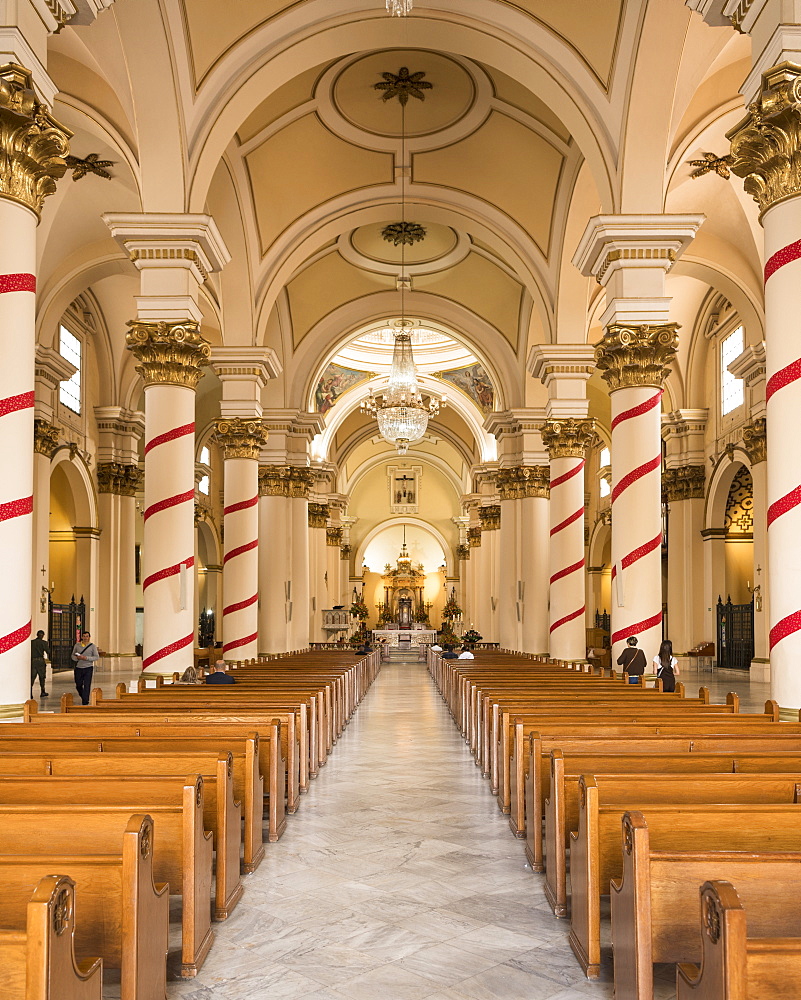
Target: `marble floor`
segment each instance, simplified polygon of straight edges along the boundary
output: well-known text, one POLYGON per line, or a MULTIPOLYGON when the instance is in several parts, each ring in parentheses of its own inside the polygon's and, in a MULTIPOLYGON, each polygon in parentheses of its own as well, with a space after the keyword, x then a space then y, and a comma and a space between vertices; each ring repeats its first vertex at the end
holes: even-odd
MULTIPOLYGON (((260 870, 246 878, 246 893, 231 919, 215 926, 217 940, 198 978, 168 983, 168 997, 186 1000, 296 1000, 579 1000, 612 998, 611 963, 607 957, 600 982, 586 981, 566 943, 570 924, 553 916, 542 892, 542 876, 533 874, 525 862, 521 841, 514 839, 422 663, 393 661, 385 666, 277 845, 270 845, 260 870)), ((763 707, 767 685, 750 685, 747 678, 691 673, 684 677, 692 694, 701 683, 711 686, 713 701, 723 700, 728 690, 739 690, 744 711, 763 707)), ((656 969, 655 998, 664 1000, 674 995, 675 969, 665 965, 656 969)), ((71 675, 62 673, 54 679, 48 707, 57 711, 61 691, 71 689, 71 675)), ((110 690, 134 671, 98 672, 94 682, 110 690)))

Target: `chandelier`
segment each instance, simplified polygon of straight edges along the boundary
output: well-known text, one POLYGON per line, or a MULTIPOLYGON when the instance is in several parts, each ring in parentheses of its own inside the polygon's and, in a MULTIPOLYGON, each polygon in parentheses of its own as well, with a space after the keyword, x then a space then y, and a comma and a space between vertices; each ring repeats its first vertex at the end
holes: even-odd
POLYGON ((386 0, 386 8, 388 13, 392 16, 406 17, 410 14, 413 5, 412 0, 386 0))
MULTIPOLYGON (((431 399, 425 403, 419 390, 409 328, 414 324, 405 317, 405 290, 409 282, 406 276, 405 253, 407 242, 401 239, 401 271, 398 282, 401 299, 401 317, 395 337, 388 384, 380 396, 375 396, 371 386, 368 398, 362 401, 360 408, 363 413, 377 420, 379 431, 384 439, 395 446, 400 455, 406 454, 409 446, 421 440, 427 429, 429 418, 437 415, 445 402, 444 394, 441 400, 431 399)), ((401 102, 401 223, 397 224, 400 231, 406 231, 405 162, 405 104, 401 102)), ((406 1, 411 9, 411 0, 406 1)), ((388 4, 398 0, 388 0, 388 4)))

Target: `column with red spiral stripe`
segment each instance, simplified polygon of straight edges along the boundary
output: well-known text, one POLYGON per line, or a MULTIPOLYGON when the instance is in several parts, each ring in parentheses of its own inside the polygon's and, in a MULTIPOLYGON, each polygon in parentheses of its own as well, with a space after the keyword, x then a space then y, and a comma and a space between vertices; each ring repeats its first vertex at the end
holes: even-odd
POLYGON ((6 459, 0 489, 0 550, 3 554, 5 584, 0 599, 0 717, 17 717, 30 693, 30 650, 33 541, 34 383, 36 281, 36 227, 45 197, 55 192, 55 179, 63 175, 70 133, 61 127, 35 95, 31 74, 17 65, 0 66, 0 280, 0 447, 6 459))
POLYGON ((586 652, 585 615, 584 470, 586 449, 596 440, 594 419, 564 418, 546 420, 541 429, 542 441, 550 456, 550 656, 570 661, 584 661, 586 652))
POLYGON ((126 344, 140 363, 136 369, 144 381, 145 403, 145 494, 143 558, 144 636, 143 671, 163 675, 182 670, 193 663, 194 622, 194 503, 195 389, 212 352, 195 322, 131 322, 126 344))
POLYGON ((801 151, 801 66, 786 62, 763 73, 761 94, 749 106, 747 117, 728 133, 733 160, 731 170, 745 179, 745 190, 759 203, 764 230, 765 260, 765 341, 766 345, 768 585, 769 595, 771 694, 783 707, 801 707, 801 451, 798 446, 798 423, 801 412, 801 340, 798 333, 798 290, 801 279, 801 178, 796 164, 801 151))
POLYGON ((612 514, 612 658, 615 663, 629 636, 635 636, 649 661, 658 651, 662 636, 662 581, 661 558, 662 526, 661 491, 661 412, 662 384, 678 346, 677 323, 638 325, 610 324, 596 350, 596 363, 609 387, 611 400, 612 514))
POLYGON ((224 459, 224 511, 223 612, 223 654, 226 659, 242 660, 258 656, 258 605, 259 459, 260 452, 266 440, 266 430, 259 419, 248 420, 236 417, 219 419, 216 426, 215 441, 222 447, 224 459))

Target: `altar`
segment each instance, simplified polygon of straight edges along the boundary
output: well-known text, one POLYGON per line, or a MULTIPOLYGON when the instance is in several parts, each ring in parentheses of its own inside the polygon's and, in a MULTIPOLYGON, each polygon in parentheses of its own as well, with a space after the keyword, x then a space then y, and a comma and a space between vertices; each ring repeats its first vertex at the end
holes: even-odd
POLYGON ((437 634, 435 629, 422 628, 402 629, 390 629, 374 629, 372 633, 375 642, 384 641, 391 647, 406 646, 431 645, 435 643, 437 634))

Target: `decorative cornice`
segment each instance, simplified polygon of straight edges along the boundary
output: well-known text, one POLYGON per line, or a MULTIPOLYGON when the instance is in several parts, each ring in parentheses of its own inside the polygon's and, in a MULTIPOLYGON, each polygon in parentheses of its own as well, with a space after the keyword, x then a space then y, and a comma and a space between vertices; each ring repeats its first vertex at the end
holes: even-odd
POLYGON ((695 499, 703 499, 705 495, 706 475, 704 465, 686 465, 680 467, 665 469, 662 473, 662 501, 669 503, 695 499))
POLYGON ((0 196, 21 203, 39 215, 46 197, 55 193, 57 180, 64 175, 66 168, 64 157, 69 153, 69 139, 73 134, 58 122, 36 96, 31 72, 15 63, 0 65, 0 196))
POLYGON ((36 418, 34 421, 34 452, 42 455, 50 459, 52 458, 59 445, 59 427, 50 423, 43 419, 36 418))
POLYGON ((479 508, 478 515, 482 531, 499 530, 501 522, 501 508, 499 504, 493 504, 479 508))
POLYGON ((543 443, 548 451, 551 460, 560 458, 573 457, 584 458, 586 449, 594 445, 598 439, 595 430, 595 420, 591 418, 584 419, 566 418, 557 420, 547 420, 543 425, 541 431, 543 443))
POLYGON ((265 465, 259 467, 259 495, 264 496, 280 496, 294 498, 307 498, 315 479, 313 470, 306 467, 280 466, 265 465))
POLYGON ((499 469, 496 478, 496 485, 502 500, 529 498, 549 498, 550 494, 549 486, 550 472, 548 466, 517 466, 499 469))
POLYGON ((752 196, 763 213, 780 199, 801 194, 801 66, 790 62, 784 62, 762 74, 762 90, 756 101, 749 105, 747 116, 726 134, 731 143, 732 172, 743 178, 745 191, 752 196))
POLYGON ((468 529, 467 534, 468 543, 469 547, 481 547, 481 535, 482 531, 481 527, 472 527, 468 529))
POLYGON ((222 447, 225 460, 232 459, 245 459, 258 460, 261 450, 267 439, 267 432, 260 420, 246 420, 239 418, 223 418, 217 420, 213 440, 222 447))
POLYGON ((636 327, 614 324, 607 327, 604 337, 597 346, 595 351, 596 363, 611 391, 626 387, 652 386, 661 387, 664 379, 670 372, 669 364, 674 360, 678 345, 678 323, 669 323, 662 325, 644 324, 636 327))
POLYGON ((326 528, 328 521, 328 504, 314 501, 310 501, 308 505, 308 526, 314 528, 326 528))
POLYGON ((676 252, 673 248, 659 247, 628 247, 609 250, 603 258, 596 273, 596 280, 599 284, 603 284, 603 279, 611 265, 621 262, 664 262, 666 271, 676 261, 676 252))
POLYGON ((147 322, 135 320, 128 323, 130 329, 126 336, 126 345, 141 363, 135 369, 144 379, 145 385, 171 384, 195 389, 203 373, 202 368, 210 363, 211 347, 200 333, 198 324, 192 321, 176 322, 147 322))
POLYGON ((98 492, 130 497, 134 497, 141 488, 144 480, 144 472, 136 465, 111 462, 97 464, 98 492))
POLYGON ((743 445, 753 466, 767 460, 767 449, 766 418, 762 417, 754 420, 743 427, 743 445))
POLYGON ((328 527, 326 533, 326 545, 333 547, 341 547, 342 541, 343 529, 340 527, 328 527))

